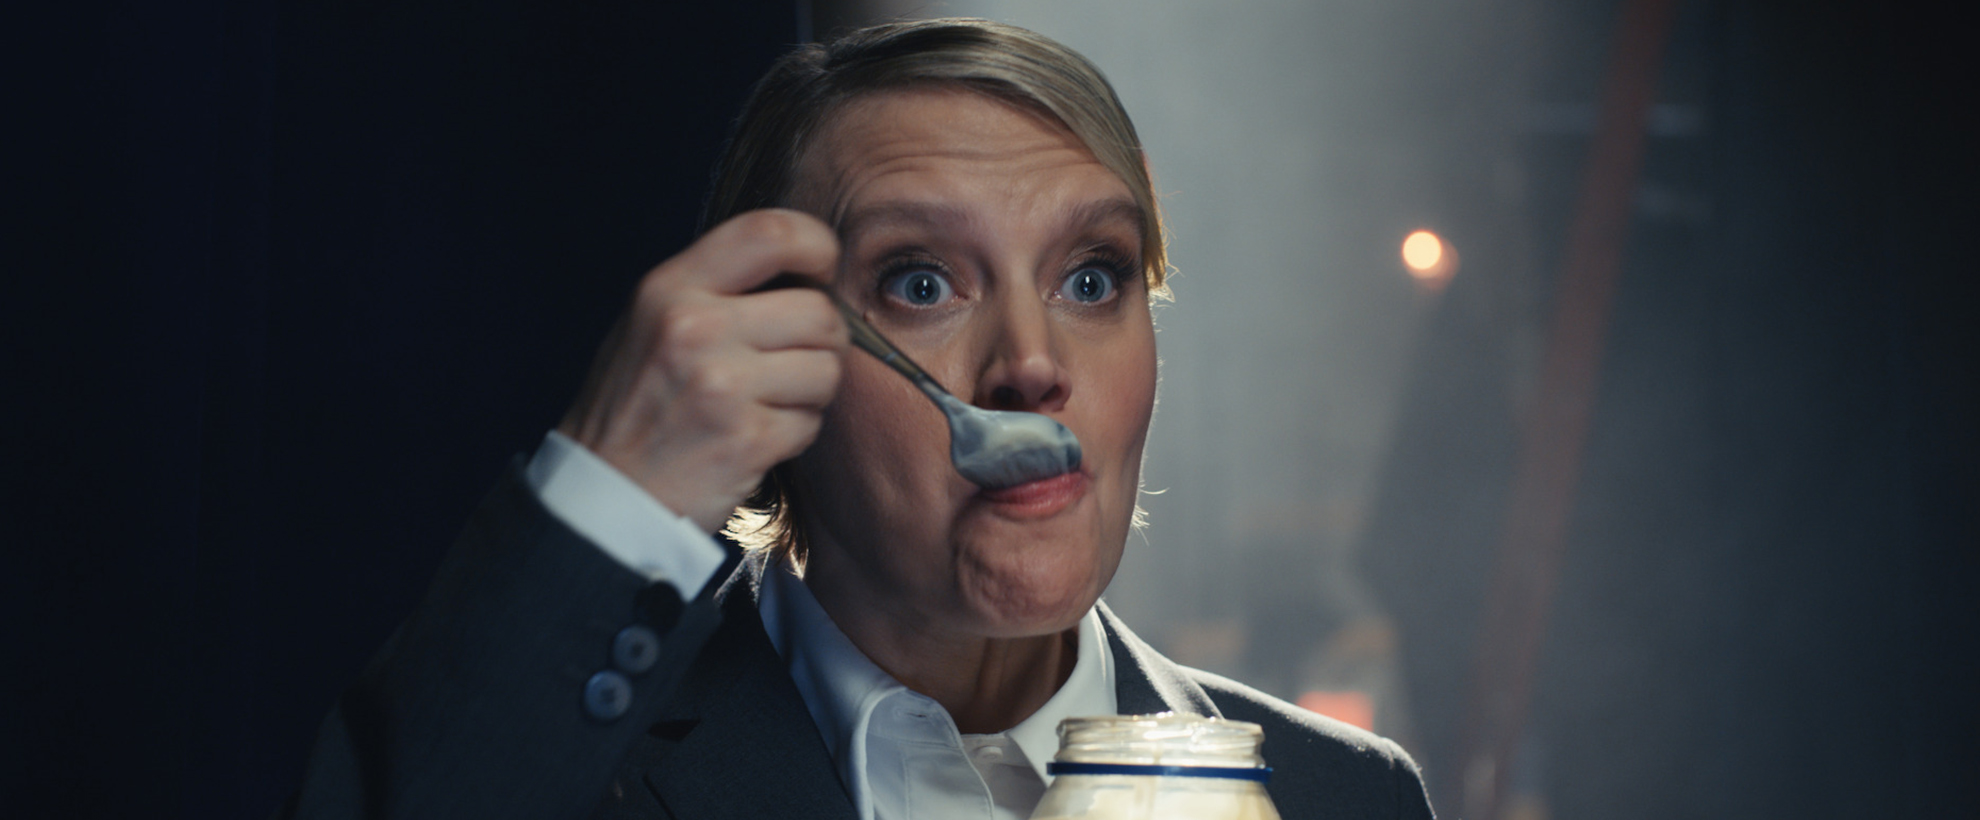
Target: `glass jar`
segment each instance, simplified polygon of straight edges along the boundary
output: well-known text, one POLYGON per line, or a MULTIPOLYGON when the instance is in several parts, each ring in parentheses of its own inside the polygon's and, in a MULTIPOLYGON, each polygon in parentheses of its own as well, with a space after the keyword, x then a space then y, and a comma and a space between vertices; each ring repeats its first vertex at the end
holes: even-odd
POLYGON ((1271 774, 1258 753, 1263 731, 1257 724, 1167 713, 1153 715, 1070 718, 1059 725, 1061 748, 1047 769, 1055 778, 1031 816, 1033 820, 1276 820, 1280 817, 1263 786, 1271 774))

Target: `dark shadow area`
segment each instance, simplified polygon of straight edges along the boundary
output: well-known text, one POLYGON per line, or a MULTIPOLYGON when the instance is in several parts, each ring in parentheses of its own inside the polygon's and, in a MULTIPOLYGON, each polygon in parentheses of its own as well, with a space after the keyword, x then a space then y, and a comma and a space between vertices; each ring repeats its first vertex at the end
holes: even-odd
POLYGON ((317 721, 366 658, 411 608, 467 512, 515 454, 528 451, 558 416, 636 277, 689 241, 713 156, 750 82, 797 37, 790 2, 385 4, 304 1, 45 7, 7 25, 6 336, 10 405, 6 530, 7 704, 0 786, 11 816, 265 818, 294 786, 317 721))

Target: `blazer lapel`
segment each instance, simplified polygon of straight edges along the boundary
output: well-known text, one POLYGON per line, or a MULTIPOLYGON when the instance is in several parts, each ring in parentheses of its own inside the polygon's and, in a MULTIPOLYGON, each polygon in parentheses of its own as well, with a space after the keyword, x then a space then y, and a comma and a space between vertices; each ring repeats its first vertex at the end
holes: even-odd
POLYGON ((653 724, 655 743, 675 745, 648 769, 644 779, 671 815, 682 820, 712 820, 775 817, 855 820, 855 811, 810 714, 763 629, 754 601, 755 566, 744 566, 730 579, 722 601, 724 624, 710 640, 670 708, 653 724))
POLYGON ((1109 639, 1110 652, 1115 662, 1117 709, 1123 715, 1152 714, 1166 711, 1210 717, 1222 716, 1205 691, 1188 676, 1183 667, 1163 657, 1129 630, 1103 601, 1095 605, 1109 639))
MULTIPOLYGON (((650 761, 643 778, 670 815, 681 820, 741 820, 766 817, 856 820, 855 810, 810 714, 763 629, 755 605, 756 567, 747 565, 737 570, 722 593, 723 621, 635 756, 650 761)), ((1103 602, 1097 605, 1115 665, 1117 705, 1121 714, 1146 714, 1168 711, 1221 718, 1221 714, 1204 690, 1178 665, 1164 657, 1129 630, 1103 602)))

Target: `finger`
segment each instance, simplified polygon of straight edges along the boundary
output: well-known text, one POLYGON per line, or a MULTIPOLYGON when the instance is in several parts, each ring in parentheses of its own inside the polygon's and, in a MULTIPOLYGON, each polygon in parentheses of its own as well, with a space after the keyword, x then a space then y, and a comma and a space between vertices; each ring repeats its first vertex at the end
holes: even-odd
POLYGON ((762 292, 731 298, 732 314, 737 339, 746 345, 765 351, 792 348, 837 350, 848 344, 848 331, 836 308, 824 294, 803 288, 762 292))
POLYGON ((841 372, 841 361, 838 354, 829 351, 802 349, 790 349, 758 355, 752 366, 752 390, 758 402, 775 408, 820 410, 830 403, 838 388, 841 372))
POLYGON ((772 465, 797 456, 810 446, 817 436, 822 424, 822 414, 816 409, 782 408, 769 408, 770 415, 762 436, 761 441, 765 452, 773 455, 772 465))
POLYGON ((793 210, 767 209, 745 213, 716 226, 682 253, 662 266, 678 273, 685 283, 735 295, 751 290, 782 272, 805 274, 829 281, 837 266, 840 244, 830 228, 815 217, 793 210))

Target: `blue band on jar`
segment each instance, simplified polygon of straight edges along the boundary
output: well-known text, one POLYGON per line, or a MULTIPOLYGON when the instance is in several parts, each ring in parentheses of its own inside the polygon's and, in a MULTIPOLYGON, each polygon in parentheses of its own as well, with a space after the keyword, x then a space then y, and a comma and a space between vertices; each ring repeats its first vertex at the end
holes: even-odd
POLYGON ((1272 770, 1268 767, 1246 768, 1086 763, 1052 761, 1047 764, 1047 773, 1053 775, 1108 775, 1196 777, 1245 780, 1263 783, 1268 782, 1272 770))

